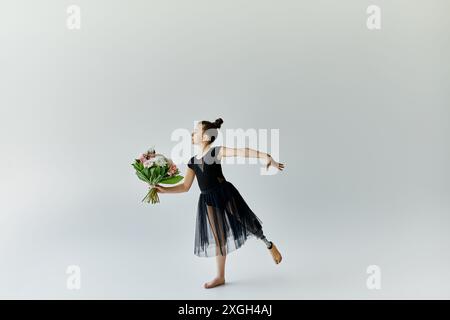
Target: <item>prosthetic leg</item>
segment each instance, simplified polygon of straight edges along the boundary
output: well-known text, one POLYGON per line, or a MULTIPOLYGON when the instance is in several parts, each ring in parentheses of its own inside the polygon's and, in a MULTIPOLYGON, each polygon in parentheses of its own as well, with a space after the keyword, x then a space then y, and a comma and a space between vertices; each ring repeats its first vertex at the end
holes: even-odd
POLYGON ((256 236, 260 239, 266 244, 267 248, 272 256, 273 259, 276 264, 279 264, 282 260, 282 256, 275 244, 271 241, 268 241, 264 234, 263 233, 262 229, 256 233, 256 236))

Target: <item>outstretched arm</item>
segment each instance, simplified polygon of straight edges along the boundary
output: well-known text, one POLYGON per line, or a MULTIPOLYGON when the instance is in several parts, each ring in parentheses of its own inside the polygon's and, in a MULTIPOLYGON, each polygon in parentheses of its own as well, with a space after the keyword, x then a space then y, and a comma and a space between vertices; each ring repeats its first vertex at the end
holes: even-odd
POLYGON ((183 183, 181 183, 172 187, 166 187, 158 185, 154 186, 156 187, 158 193, 180 193, 189 191, 195 177, 195 173, 192 169, 188 167, 183 183))
POLYGON ((223 157, 231 157, 235 156, 244 157, 261 158, 265 160, 267 170, 271 166, 273 166, 280 170, 283 170, 284 164, 276 162, 271 156, 270 154, 249 148, 232 148, 221 146, 217 155, 220 160, 223 157))

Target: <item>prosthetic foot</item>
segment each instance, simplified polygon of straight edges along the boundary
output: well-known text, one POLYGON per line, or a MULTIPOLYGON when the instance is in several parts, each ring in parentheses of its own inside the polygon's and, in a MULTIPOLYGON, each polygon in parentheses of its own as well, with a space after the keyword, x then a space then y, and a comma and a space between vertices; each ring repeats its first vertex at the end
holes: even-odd
POLYGON ((282 257, 280 252, 278 250, 274 243, 272 243, 270 247, 268 249, 270 252, 275 263, 278 264, 282 261, 282 257))

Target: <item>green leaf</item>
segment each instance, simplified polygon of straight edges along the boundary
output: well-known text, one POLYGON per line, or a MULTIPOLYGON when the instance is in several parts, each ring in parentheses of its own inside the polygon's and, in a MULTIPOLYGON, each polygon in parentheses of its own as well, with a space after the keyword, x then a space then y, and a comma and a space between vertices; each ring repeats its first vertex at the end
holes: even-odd
POLYGON ((175 184, 181 181, 184 177, 180 175, 176 175, 178 176, 174 176, 162 179, 160 182, 160 183, 167 184, 175 184))
POLYGON ((154 177, 155 167, 153 166, 149 168, 149 177, 152 178, 154 177))
POLYGON ((162 168, 161 166, 160 174, 163 178, 166 174, 168 170, 168 167, 167 166, 163 166, 162 168))
POLYGON ((149 180, 151 180, 151 168, 145 168, 142 170, 149 180))
POLYGON ((150 182, 148 178, 141 172, 140 171, 136 171, 136 174, 140 180, 141 180, 148 183, 150 182))
POLYGON ((132 164, 135 169, 139 171, 142 171, 143 167, 142 164, 141 164, 138 162, 132 164))
POLYGON ((155 183, 156 183, 157 179, 158 181, 159 173, 159 169, 160 168, 156 167, 153 169, 152 182, 155 183))

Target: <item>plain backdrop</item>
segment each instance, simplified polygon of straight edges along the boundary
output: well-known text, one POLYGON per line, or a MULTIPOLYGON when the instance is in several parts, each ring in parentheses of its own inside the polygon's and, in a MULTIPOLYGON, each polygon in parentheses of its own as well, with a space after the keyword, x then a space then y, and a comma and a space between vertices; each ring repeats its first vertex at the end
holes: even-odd
MULTIPOLYGON (((450 298, 450 216, 450 151, 449 1, 445 0, 300 1, 296 0, 159 1, 75 0, 2 0, 0 15, 0 298, 116 299, 343 299, 450 298), (276 266, 262 242, 251 238, 240 250, 228 255, 227 285, 210 291, 202 288, 203 282, 213 278, 215 271, 215 258, 200 258, 193 255, 195 219, 199 191, 196 180, 188 193, 161 195, 161 203, 154 206, 140 202, 147 189, 136 177, 130 164, 136 156, 150 146, 167 155, 177 143, 170 136, 177 129, 192 130, 194 120, 212 120, 223 117, 223 129, 279 129, 279 159, 287 168, 277 175, 260 175, 261 164, 223 165, 224 172, 262 221, 267 237, 278 245, 285 260, 276 266), (66 25, 68 5, 78 5, 81 10, 81 30, 69 30, 66 25), (381 30, 369 30, 366 26, 368 5, 381 7, 381 30), (73 265, 81 267, 81 289, 67 289, 67 267, 73 265), (370 291, 366 285, 370 265, 377 265, 381 271, 381 289, 370 291)), ((178 163, 184 175, 187 165, 178 163)))

